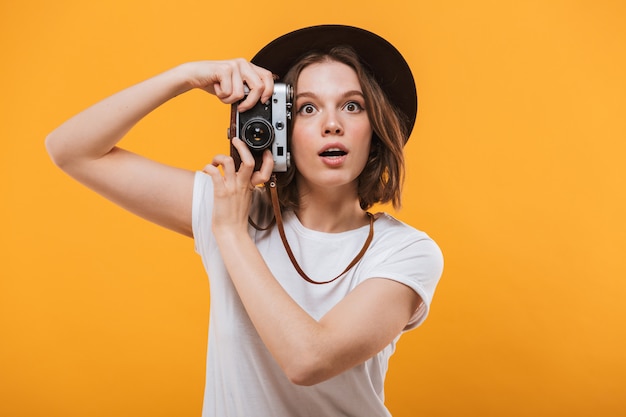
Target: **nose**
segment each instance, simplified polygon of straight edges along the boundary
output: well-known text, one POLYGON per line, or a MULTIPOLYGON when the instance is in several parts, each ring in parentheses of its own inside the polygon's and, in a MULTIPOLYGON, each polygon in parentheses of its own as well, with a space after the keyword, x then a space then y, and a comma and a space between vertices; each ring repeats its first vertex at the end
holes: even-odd
POLYGON ((329 112, 324 120, 323 131, 324 136, 333 135, 343 135, 344 131, 340 120, 334 112, 329 112))

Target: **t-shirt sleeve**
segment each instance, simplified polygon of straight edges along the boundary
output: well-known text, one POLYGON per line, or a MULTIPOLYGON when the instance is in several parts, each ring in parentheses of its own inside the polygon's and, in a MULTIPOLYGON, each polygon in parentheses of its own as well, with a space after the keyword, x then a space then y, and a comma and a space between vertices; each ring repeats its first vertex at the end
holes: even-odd
POLYGON ((370 276, 390 279, 406 285, 415 291, 423 301, 409 321, 404 330, 410 330, 420 325, 426 318, 429 312, 435 290, 443 271, 443 258, 442 253, 438 245, 424 233, 418 232, 412 234, 389 250, 375 268, 370 272, 370 276))

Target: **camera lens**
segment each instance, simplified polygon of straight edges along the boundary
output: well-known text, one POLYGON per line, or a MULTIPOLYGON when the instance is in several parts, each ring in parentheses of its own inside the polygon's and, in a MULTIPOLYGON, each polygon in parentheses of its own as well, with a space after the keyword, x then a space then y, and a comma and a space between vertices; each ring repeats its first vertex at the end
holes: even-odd
POLYGON ((243 137, 242 139, 247 143, 250 148, 257 150, 261 150, 270 146, 274 137, 274 132, 272 126, 264 119, 256 118, 248 121, 244 126, 242 130, 243 137))

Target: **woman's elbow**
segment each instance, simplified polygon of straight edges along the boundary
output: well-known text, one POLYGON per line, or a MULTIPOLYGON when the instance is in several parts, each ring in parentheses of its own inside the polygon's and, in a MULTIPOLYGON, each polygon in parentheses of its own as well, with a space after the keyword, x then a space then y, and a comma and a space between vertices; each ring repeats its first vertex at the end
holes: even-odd
POLYGON ((59 133, 53 131, 46 137, 44 142, 46 150, 53 163, 59 168, 70 175, 79 167, 82 162, 88 159, 81 148, 74 145, 59 133))
POLYGON ((323 361, 312 359, 309 355, 309 359, 303 359, 303 355, 283 368, 284 373, 291 383, 302 386, 311 386, 322 382, 334 376, 337 372, 333 370, 333 368, 323 361))
POLYGON ((61 142, 54 134, 54 132, 46 136, 44 143, 47 152, 54 164, 61 168, 66 163, 60 142, 61 142))
POLYGON ((326 378, 320 378, 316 376, 316 373, 312 372, 301 371, 293 372, 285 371, 286 375, 290 382, 295 385, 304 386, 311 386, 323 382, 326 378))

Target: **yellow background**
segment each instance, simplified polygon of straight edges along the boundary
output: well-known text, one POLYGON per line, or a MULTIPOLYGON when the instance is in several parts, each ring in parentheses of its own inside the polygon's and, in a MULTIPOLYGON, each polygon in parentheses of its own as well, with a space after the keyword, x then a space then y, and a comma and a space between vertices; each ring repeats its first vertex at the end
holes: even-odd
MULTIPOLYGON (((393 1, 320 0, 312 2, 275 1, 123 0, 3 1, 0 7, 0 182, 1 186, 0 281, 0 413, 1 417, 198 416, 201 408, 209 293, 204 273, 191 241, 138 219, 83 188, 54 167, 44 151, 43 137, 65 119, 105 96, 184 61, 212 58, 251 57, 264 43, 290 30, 318 23, 343 23, 364 27, 385 36, 406 55, 417 80, 420 104, 417 126, 406 148, 409 166, 404 208, 397 216, 434 236, 446 255, 446 268, 428 321, 402 338, 388 377, 387 402, 394 416, 508 416, 626 416, 626 279, 626 196, 626 3, 620 0, 558 1, 541 0, 393 1)), ((163 161, 190 168, 202 168, 216 152, 227 152, 227 107, 202 92, 193 92, 168 102, 134 129, 123 145, 163 161)))

